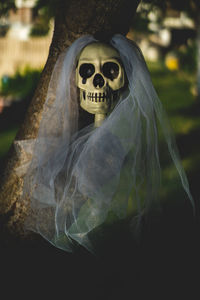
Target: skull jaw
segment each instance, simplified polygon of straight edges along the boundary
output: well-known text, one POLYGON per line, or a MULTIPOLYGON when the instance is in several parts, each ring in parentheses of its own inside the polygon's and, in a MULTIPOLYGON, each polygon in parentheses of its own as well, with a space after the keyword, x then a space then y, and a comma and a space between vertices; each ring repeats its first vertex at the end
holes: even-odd
POLYGON ((86 111, 92 114, 95 114, 94 126, 97 127, 101 126, 101 125, 105 119, 107 114, 108 114, 113 110, 116 103, 118 102, 119 93, 117 90, 115 93, 111 92, 104 92, 104 91, 96 93, 91 93, 84 90, 80 89, 80 106, 86 111))
POLYGON ((110 106, 110 101, 107 101, 107 103, 100 103, 92 102, 88 100, 86 100, 80 99, 80 105, 83 109, 92 114, 105 114, 105 115, 111 111, 110 106))
POLYGON ((103 122, 105 119, 108 112, 110 112, 110 106, 109 102, 107 103, 98 103, 92 102, 92 103, 88 100, 83 100, 80 102, 80 106, 86 111, 90 113, 95 115, 94 124, 95 127, 100 127, 103 122))
POLYGON ((105 95, 106 93, 88 93, 86 91, 82 90, 80 90, 80 106, 86 111, 92 114, 95 114, 94 126, 97 127, 101 126, 102 122, 105 120, 107 113, 109 113, 111 110, 112 103, 113 103, 112 99, 112 95, 110 93, 109 97, 105 97, 105 95), (101 95, 102 95, 102 97, 98 96, 101 95), (95 94, 96 94, 96 98, 95 95, 95 94), (94 95, 93 97, 91 96, 94 95), (104 94, 104 98, 103 96, 104 94))

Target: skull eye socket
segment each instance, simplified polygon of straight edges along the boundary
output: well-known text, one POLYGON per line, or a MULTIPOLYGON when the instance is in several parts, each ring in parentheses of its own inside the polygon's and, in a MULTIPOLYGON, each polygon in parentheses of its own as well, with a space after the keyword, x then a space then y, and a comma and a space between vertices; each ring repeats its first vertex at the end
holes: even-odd
POLYGON ((81 77, 86 79, 90 77, 94 74, 95 70, 94 66, 91 64, 85 63, 80 66, 79 73, 81 77))
POLYGON ((103 66, 103 70, 102 68, 103 74, 104 76, 112 80, 118 77, 119 73, 119 67, 116 63, 112 62, 106 62, 103 66))

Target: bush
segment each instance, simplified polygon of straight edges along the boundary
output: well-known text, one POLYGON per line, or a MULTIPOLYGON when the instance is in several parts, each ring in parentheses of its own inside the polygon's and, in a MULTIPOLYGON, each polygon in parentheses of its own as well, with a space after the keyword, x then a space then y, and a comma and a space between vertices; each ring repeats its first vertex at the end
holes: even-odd
POLYGON ((34 70, 27 67, 23 70, 18 70, 15 75, 11 77, 7 76, 3 76, 1 79, 1 85, 0 92, 2 96, 10 96, 14 98, 15 99, 21 100, 32 95, 35 89, 38 82, 40 76, 41 70, 34 70))
POLYGON ((11 77, 5 76, 1 78, 0 85, 0 93, 4 101, 4 108, 0 115, 0 133, 6 130, 14 130, 19 127, 23 120, 27 109, 32 98, 37 84, 40 76, 40 70, 32 70, 29 68, 27 68, 22 71, 18 70, 15 75, 11 77))
POLYGON ((187 71, 192 72, 196 71, 197 61, 197 53, 196 44, 193 42, 192 41, 189 45, 181 47, 180 48, 178 52, 179 59, 180 63, 180 68, 183 70, 187 71))
POLYGON ((48 35, 49 31, 50 27, 49 29, 49 24, 43 23, 45 22, 41 22, 36 24, 32 27, 30 34, 30 36, 35 37, 40 36, 44 36, 48 35))

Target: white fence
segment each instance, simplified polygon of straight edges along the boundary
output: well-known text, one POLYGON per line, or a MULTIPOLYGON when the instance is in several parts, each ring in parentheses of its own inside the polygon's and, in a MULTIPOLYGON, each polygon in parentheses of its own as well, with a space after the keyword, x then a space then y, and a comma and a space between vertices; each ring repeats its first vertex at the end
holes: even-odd
POLYGON ((13 75, 16 71, 16 70, 24 68, 26 66, 33 68, 39 68, 43 67, 46 61, 48 54, 51 41, 51 37, 47 37, 43 38, 30 38, 29 40, 25 41, 15 39, 7 38, 0 38, 0 78, 4 75, 13 75))

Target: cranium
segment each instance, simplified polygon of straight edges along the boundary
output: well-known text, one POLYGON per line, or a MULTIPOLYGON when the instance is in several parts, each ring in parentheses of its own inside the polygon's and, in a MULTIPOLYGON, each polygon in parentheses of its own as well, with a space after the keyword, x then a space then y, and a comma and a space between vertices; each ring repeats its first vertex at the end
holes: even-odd
POLYGON ((125 81, 125 75, 123 67, 120 61, 120 56, 116 49, 111 46, 110 45, 98 42, 90 44, 83 49, 80 55, 76 71, 76 81, 77 85, 80 90, 80 105, 83 109, 92 114, 95 114, 95 125, 96 127, 100 126, 102 122, 105 118, 108 113, 110 113, 119 99, 121 89, 124 87, 125 81))

